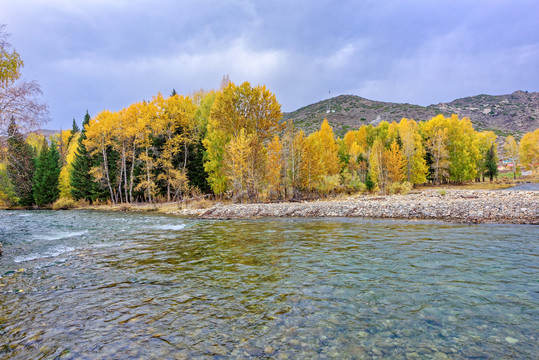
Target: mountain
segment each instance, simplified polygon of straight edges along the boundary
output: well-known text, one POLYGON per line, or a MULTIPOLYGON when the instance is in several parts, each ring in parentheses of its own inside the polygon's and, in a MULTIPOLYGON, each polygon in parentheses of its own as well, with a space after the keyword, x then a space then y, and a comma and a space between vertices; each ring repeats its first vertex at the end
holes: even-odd
POLYGON ((59 130, 40 129, 38 130, 36 130, 35 133, 38 134, 45 136, 45 137, 50 139, 51 137, 55 135, 59 135, 61 131, 59 130))
POLYGON ((381 121, 398 122, 404 117, 418 121, 425 121, 439 114, 446 116, 456 113, 460 117, 468 116, 477 131, 490 130, 502 136, 512 134, 518 136, 522 134, 539 128, 539 92, 530 93, 522 91, 516 91, 511 94, 495 96, 489 95, 480 95, 462 98, 448 103, 441 103, 425 107, 417 105, 375 101, 352 95, 343 95, 321 101, 284 114, 283 120, 292 120, 297 127, 309 133, 318 129, 322 121, 327 118, 335 133, 341 136, 351 129, 356 129, 365 124, 378 125, 381 121))

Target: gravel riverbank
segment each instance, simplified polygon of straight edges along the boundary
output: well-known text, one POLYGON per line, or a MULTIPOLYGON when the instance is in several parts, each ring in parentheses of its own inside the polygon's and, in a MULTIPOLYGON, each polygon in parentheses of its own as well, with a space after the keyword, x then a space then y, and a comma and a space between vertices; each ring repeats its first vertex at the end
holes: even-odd
POLYGON ((445 193, 441 193, 435 190, 427 190, 420 193, 404 195, 372 196, 365 195, 352 197, 339 201, 288 202, 278 203, 240 204, 224 205, 218 204, 208 209, 186 209, 170 212, 174 214, 206 219, 236 219, 270 217, 355 217, 409 219, 432 219, 463 223, 501 223, 524 224, 539 224, 539 191, 492 191, 470 190, 449 190, 445 193))

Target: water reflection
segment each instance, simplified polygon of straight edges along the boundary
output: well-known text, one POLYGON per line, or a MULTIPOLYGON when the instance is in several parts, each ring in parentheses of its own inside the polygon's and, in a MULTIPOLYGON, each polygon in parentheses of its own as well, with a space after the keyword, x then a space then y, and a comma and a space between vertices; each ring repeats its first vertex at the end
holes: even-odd
POLYGON ((364 221, 359 220, 189 221, 157 216, 72 212, 58 213, 36 212, 27 217, 11 213, 0 213, 1 220, 11 217, 10 226, 2 225, 2 240, 8 255, 0 261, 0 354, 7 359, 45 358, 309 358, 535 358, 538 353, 538 228, 529 226, 469 226, 426 223, 364 221), (15 258, 31 254, 44 254, 52 246, 70 246, 73 250, 51 257, 38 257, 17 263, 15 258), (85 232, 73 236, 52 236, 66 231, 85 232), (40 233, 54 238, 45 241, 40 233))

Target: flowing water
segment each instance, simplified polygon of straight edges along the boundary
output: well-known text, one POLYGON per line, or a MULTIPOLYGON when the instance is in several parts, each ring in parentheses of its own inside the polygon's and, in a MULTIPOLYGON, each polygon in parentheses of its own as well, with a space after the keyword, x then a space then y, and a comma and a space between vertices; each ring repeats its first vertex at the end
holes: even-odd
POLYGON ((76 211, 54 212, 41 211, 0 212, 0 240, 4 246, 4 255, 0 257, 0 359, 202 359, 206 358, 345 359, 371 358, 434 359, 538 359, 539 353, 539 226, 488 225, 458 225, 445 223, 340 219, 221 221, 200 221, 153 215, 76 211))

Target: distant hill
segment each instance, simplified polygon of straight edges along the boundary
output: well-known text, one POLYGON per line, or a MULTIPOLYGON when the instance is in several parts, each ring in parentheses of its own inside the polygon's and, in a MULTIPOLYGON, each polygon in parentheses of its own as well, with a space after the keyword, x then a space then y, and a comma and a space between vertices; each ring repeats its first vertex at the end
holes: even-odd
POLYGON ((60 132, 62 131, 58 130, 40 129, 38 130, 36 130, 35 133, 45 136, 47 138, 51 138, 52 136, 60 134, 60 132))
POLYGON ((358 128, 364 124, 376 125, 383 121, 399 121, 404 117, 418 121, 428 120, 438 114, 449 116, 454 113, 462 117, 466 116, 470 118, 476 130, 491 130, 500 135, 505 136, 510 134, 519 135, 539 128, 539 93, 533 92, 516 91, 511 94, 495 96, 489 95, 478 95, 455 100, 448 103, 441 103, 425 107, 417 105, 375 101, 352 95, 343 95, 321 101, 284 114, 283 120, 292 119, 298 128, 310 133, 318 129, 322 121, 327 118, 335 133, 341 136, 349 130, 358 128))

